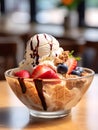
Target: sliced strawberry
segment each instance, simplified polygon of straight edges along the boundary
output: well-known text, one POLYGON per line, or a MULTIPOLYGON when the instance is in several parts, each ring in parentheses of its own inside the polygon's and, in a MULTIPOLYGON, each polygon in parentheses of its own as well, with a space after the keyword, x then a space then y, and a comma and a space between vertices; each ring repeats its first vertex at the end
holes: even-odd
POLYGON ((35 79, 36 78, 48 79, 55 78, 53 79, 58 79, 59 78, 57 74, 53 69, 48 66, 44 65, 39 65, 33 70, 32 77, 33 78, 35 79))
POLYGON ((67 74, 70 74, 72 71, 73 70, 76 68, 77 64, 77 60, 73 57, 71 58, 69 58, 66 62, 67 67, 68 65, 68 69, 67 74))
POLYGON ((39 65, 33 70, 31 77, 34 78, 38 78, 38 77, 49 69, 47 66, 39 65))
POLYGON ((26 70, 21 70, 19 71, 14 73, 15 76, 23 78, 30 78, 30 73, 26 70))
POLYGON ((59 78, 57 74, 52 70, 48 70, 50 71, 47 71, 38 77, 44 79, 49 79, 53 78, 54 79, 58 79, 59 78))

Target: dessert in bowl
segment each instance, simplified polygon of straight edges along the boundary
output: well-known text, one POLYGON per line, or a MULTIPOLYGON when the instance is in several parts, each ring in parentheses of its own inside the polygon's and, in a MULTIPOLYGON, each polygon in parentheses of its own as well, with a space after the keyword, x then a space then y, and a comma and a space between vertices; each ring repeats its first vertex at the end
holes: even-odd
POLYGON ((31 38, 27 45, 25 56, 24 60, 20 63, 18 68, 14 68, 6 71, 5 74, 6 79, 11 88, 15 94, 22 102, 24 104, 28 107, 32 116, 44 118, 57 118, 62 117, 68 115, 73 107, 79 102, 83 95, 89 87, 93 79, 94 75, 94 71, 88 68, 78 67, 78 63, 77 58, 72 55, 72 52, 62 50, 64 49, 60 47, 59 48, 59 43, 53 36, 46 34, 37 34, 31 38))

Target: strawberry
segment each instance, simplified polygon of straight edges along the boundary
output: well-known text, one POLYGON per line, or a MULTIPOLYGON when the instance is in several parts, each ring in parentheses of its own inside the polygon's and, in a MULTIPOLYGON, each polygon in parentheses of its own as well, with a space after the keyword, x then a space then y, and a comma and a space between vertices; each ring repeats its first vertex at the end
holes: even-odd
POLYGON ((44 79, 42 78, 47 79, 51 79, 52 78, 57 79, 58 77, 58 75, 52 70, 50 70, 43 73, 43 74, 38 77, 40 78, 44 79))
POLYGON ((14 75, 18 77, 25 78, 30 78, 30 73, 26 70, 21 70, 14 73, 14 75))
POLYGON ((53 69, 48 66, 44 65, 39 65, 33 70, 32 75, 31 77, 35 79, 37 78, 48 79, 58 79, 59 78, 57 74, 53 69))
POLYGON ((67 64, 68 68, 67 74, 70 74, 72 71, 73 70, 76 68, 77 64, 77 60, 73 57, 69 58, 66 62, 66 66, 67 64))

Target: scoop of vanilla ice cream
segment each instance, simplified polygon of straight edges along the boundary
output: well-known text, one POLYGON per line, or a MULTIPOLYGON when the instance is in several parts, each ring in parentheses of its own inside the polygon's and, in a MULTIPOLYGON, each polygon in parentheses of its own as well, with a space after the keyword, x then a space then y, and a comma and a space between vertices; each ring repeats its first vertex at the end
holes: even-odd
MULTIPOLYGON (((52 57, 47 59, 51 59, 49 60, 53 61, 53 57, 57 56, 62 53, 63 49, 59 46, 59 42, 52 36, 48 34, 44 33, 45 34, 37 34, 32 37, 31 38, 27 44, 25 56, 25 59, 20 63, 20 67, 22 67, 22 69, 26 69, 29 70, 35 66, 40 63, 41 59, 43 59, 43 57, 52 57)), ((45 59, 46 61, 46 58, 45 59)))
POLYGON ((59 46, 59 42, 52 36, 48 34, 37 34, 32 37, 31 38, 27 46, 26 51, 27 52, 26 55, 27 58, 29 54, 30 55, 32 51, 32 55, 34 50, 36 53, 37 49, 39 51, 37 52, 40 58, 46 55, 52 55, 58 53, 60 48, 59 46))

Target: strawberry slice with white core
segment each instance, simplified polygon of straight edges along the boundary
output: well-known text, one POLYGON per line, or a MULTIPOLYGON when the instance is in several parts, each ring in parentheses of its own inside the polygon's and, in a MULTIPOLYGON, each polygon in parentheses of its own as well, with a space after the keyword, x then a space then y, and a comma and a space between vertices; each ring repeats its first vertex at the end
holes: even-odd
POLYGON ((30 73, 26 70, 21 70, 16 72, 15 71, 14 75, 21 78, 30 78, 30 73))
POLYGON ((48 79, 59 79, 59 77, 55 71, 51 68, 49 66, 43 65, 38 65, 33 71, 31 77, 35 79, 37 78, 48 79))
POLYGON ((72 71, 73 70, 77 67, 77 60, 73 57, 71 58, 69 58, 66 62, 67 67, 68 65, 68 69, 67 74, 70 74, 72 71))

